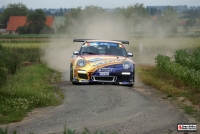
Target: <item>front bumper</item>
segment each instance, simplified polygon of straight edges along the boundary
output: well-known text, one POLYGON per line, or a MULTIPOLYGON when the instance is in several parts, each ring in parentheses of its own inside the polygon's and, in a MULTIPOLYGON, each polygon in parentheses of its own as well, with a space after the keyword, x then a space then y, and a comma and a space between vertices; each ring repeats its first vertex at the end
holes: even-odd
POLYGON ((123 85, 134 85, 134 81, 135 71, 130 69, 128 70, 122 70, 113 72, 109 72, 109 75, 99 75, 101 74, 97 71, 92 73, 93 72, 88 72, 81 70, 82 71, 78 70, 77 71, 77 72, 73 80, 74 83, 80 83, 84 84, 95 83, 109 83, 123 85))

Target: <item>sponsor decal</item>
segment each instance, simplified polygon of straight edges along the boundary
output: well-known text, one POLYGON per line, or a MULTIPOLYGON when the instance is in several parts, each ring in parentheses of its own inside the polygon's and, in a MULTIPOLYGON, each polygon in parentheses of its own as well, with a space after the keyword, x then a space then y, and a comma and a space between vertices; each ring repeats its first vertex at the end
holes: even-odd
POLYGON ((109 72, 99 72, 99 75, 104 76, 110 75, 109 74, 109 72))
POLYGON ((90 82, 87 80, 79 80, 79 82, 90 82))
POLYGON ((177 123, 177 131, 180 132, 196 132, 197 131, 197 127, 196 123, 177 123))
POLYGON ((94 62, 104 60, 100 58, 93 58, 95 59, 90 59, 89 62, 94 62))
POLYGON ((102 72, 100 71, 104 72, 108 72, 112 71, 111 68, 100 68, 99 71, 102 72))
POLYGON ((123 59, 105 59, 99 58, 96 58, 88 60, 90 62, 95 64, 91 65, 93 66, 97 65, 95 66, 106 64, 106 63, 119 62, 123 61, 123 59))

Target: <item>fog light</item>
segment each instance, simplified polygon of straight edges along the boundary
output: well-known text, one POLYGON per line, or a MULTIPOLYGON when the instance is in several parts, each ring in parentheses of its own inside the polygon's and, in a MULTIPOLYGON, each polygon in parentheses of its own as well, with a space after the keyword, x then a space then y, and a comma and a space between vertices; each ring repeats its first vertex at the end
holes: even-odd
POLYGON ((78 70, 78 73, 85 74, 86 74, 88 73, 84 70, 78 70))
POLYGON ((122 75, 130 75, 130 72, 122 72, 122 75))

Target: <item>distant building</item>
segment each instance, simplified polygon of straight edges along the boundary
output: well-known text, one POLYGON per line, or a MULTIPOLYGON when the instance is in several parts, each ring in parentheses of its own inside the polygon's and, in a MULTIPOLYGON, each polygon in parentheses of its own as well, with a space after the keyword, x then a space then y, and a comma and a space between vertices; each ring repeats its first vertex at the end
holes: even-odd
POLYGON ((189 7, 190 11, 191 9, 195 10, 196 8, 196 6, 191 6, 189 7))
POLYGON ((53 28, 54 32, 57 33, 57 27, 56 22, 53 16, 50 16, 46 17, 46 25, 49 27, 53 28))
MULTIPOLYGON (((16 31, 18 27, 24 26, 27 24, 26 20, 27 22, 27 17, 25 16, 10 16, 8 24, 6 30, 8 35, 9 34, 17 34, 17 33, 16 31)), ((46 17, 46 22, 45 24, 51 28, 53 28, 55 34, 56 32, 57 34, 57 29, 55 20, 53 16, 50 16, 46 17)))
POLYGON ((185 6, 173 6, 171 7, 179 13, 183 12, 184 11, 188 10, 188 6, 184 5, 185 6))
POLYGON ((0 29, 0 34, 6 34, 6 29, 0 29))
POLYGON ((152 9, 156 9, 159 10, 164 11, 166 8, 171 7, 179 13, 182 13, 180 12, 188 10, 188 6, 184 5, 180 5, 176 6, 148 6, 145 8, 149 10, 146 10, 150 13, 151 8, 152 9))
POLYGON ((18 27, 25 26, 27 18, 26 16, 10 16, 8 24, 6 30, 8 34, 16 34, 16 31, 18 27))
POLYGON ((200 6, 196 6, 198 7, 195 9, 200 10, 200 6))

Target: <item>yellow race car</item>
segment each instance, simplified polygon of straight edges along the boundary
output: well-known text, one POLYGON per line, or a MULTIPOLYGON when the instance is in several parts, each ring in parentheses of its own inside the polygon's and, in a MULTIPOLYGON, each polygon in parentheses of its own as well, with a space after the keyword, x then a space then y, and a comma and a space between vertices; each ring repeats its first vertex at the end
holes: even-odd
POLYGON ((129 44, 129 41, 115 40, 105 40, 83 39, 75 39, 72 41, 77 42, 83 42, 79 51, 74 51, 70 61, 71 62, 70 67, 70 81, 74 84, 80 84, 99 83, 103 83, 118 84, 122 85, 133 86, 134 85, 135 71, 135 64, 132 59, 133 55, 132 53, 127 53, 124 44, 129 44))

